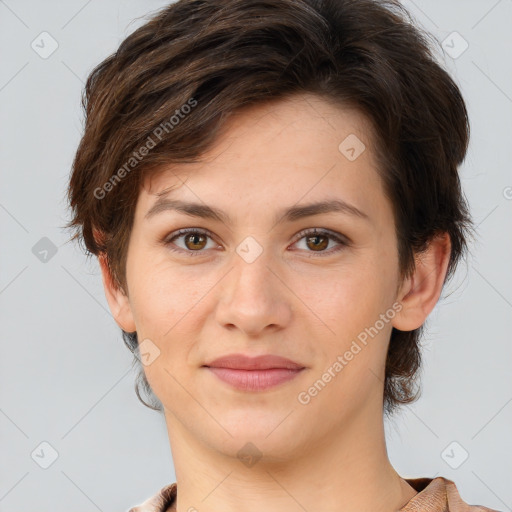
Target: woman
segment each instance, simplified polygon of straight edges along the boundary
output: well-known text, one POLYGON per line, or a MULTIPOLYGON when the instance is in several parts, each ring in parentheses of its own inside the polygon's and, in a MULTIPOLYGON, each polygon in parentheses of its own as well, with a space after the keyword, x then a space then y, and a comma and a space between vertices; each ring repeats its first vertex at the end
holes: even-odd
POLYGON ((422 327, 465 251, 472 224, 457 172, 467 150, 469 129, 465 104, 456 85, 431 55, 426 36, 411 24, 404 9, 396 2, 295 0, 180 0, 157 13, 91 73, 85 88, 86 127, 73 164, 69 195, 76 235, 99 260, 109 307, 140 367, 139 382, 152 400, 145 405, 164 412, 177 480, 131 511, 335 511, 491 510, 463 502, 453 481, 443 478, 402 479, 387 457, 383 419, 417 398, 416 379, 420 364, 419 341, 422 327))

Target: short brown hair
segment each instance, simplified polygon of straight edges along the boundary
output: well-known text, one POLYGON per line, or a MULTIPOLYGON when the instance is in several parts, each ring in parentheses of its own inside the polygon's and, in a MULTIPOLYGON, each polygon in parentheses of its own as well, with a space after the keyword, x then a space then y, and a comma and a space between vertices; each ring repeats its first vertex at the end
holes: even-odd
MULTIPOLYGON (((376 135, 376 156, 388 199, 392 203, 398 242, 399 266, 402 279, 414 271, 414 255, 424 250, 436 234, 447 231, 451 240, 451 253, 446 279, 450 278, 467 248, 466 239, 473 227, 457 171, 465 156, 469 137, 467 111, 459 89, 447 72, 437 63, 429 42, 430 35, 417 28, 407 10, 396 0, 180 0, 160 10, 122 42, 117 51, 100 63, 89 75, 82 100, 85 116, 85 129, 73 163, 68 194, 73 217, 66 227, 75 229, 72 239, 84 240, 87 254, 105 257, 115 283, 126 291, 125 262, 136 202, 144 178, 172 162, 194 162, 213 144, 226 117, 243 106, 279 99, 295 93, 312 93, 343 107, 354 107, 370 120, 376 135)), ((408 332, 393 329, 387 356, 384 390, 384 411, 391 415, 398 406, 416 400, 420 392, 414 389, 421 360, 419 340, 424 326, 408 332)), ((153 409, 162 410, 141 369, 135 389, 140 400, 153 409), (145 403, 138 391, 141 383, 154 403, 145 403)), ((133 353, 138 349, 137 334, 123 332, 124 341, 133 353)))

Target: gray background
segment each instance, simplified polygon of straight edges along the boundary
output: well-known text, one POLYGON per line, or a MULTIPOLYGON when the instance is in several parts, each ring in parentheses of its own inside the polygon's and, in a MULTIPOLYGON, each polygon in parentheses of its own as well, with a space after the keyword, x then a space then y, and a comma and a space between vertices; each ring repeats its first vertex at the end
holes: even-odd
MULTIPOLYGON (((121 511, 140 503, 175 478, 164 418, 141 405, 134 394, 132 359, 109 312, 96 259, 87 261, 78 246, 66 243, 68 234, 61 228, 68 219, 65 194, 70 166, 83 129, 80 96, 86 77, 94 66, 110 54, 128 34, 145 21, 143 17, 167 2, 152 0, 74 0, 68 1, 0 0, 0 131, 1 176, 0 221, 2 247, 0 265, 1 356, 0 361, 0 512, 28 510, 121 511), (59 43, 56 51, 44 60, 30 45, 45 30, 59 43), (46 236, 58 251, 40 261, 49 245, 46 236), (51 462, 54 449, 59 457, 45 470, 41 466, 51 462)), ((429 319, 424 346, 423 397, 386 426, 390 459, 404 478, 441 475, 455 481, 464 500, 503 511, 512 509, 512 391, 510 334, 512 325, 512 186, 511 161, 512 87, 511 48, 512 1, 508 0, 450 1, 404 1, 421 25, 445 43, 444 62, 460 86, 468 104, 472 128, 471 150, 461 170, 463 185, 480 233, 468 262, 461 267, 429 319), (470 46, 462 53, 464 41, 450 34, 456 30, 470 46), (470 457, 456 469, 450 468, 464 457, 464 449, 470 457)))

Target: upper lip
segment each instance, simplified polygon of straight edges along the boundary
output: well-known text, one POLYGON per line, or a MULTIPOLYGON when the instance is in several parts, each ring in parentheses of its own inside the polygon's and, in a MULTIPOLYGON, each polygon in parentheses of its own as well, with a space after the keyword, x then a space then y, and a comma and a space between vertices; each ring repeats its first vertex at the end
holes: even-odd
POLYGON ((262 355, 254 357, 241 354, 230 354, 211 361, 202 366, 208 367, 227 368, 249 370, 258 370, 280 368, 297 370, 305 367, 289 359, 275 355, 262 355))

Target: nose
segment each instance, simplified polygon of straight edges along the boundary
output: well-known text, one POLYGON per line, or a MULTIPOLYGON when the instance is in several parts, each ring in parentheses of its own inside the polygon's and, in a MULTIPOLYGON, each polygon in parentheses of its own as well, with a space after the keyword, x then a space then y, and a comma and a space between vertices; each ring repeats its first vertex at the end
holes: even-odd
POLYGON ((290 323, 292 316, 292 305, 293 295, 284 283, 285 279, 280 274, 278 265, 274 264, 264 250, 254 261, 246 260, 235 253, 233 259, 233 267, 219 284, 219 299, 216 310, 216 320, 222 327, 232 330, 238 329, 248 337, 259 337, 267 331, 284 329, 290 323))

